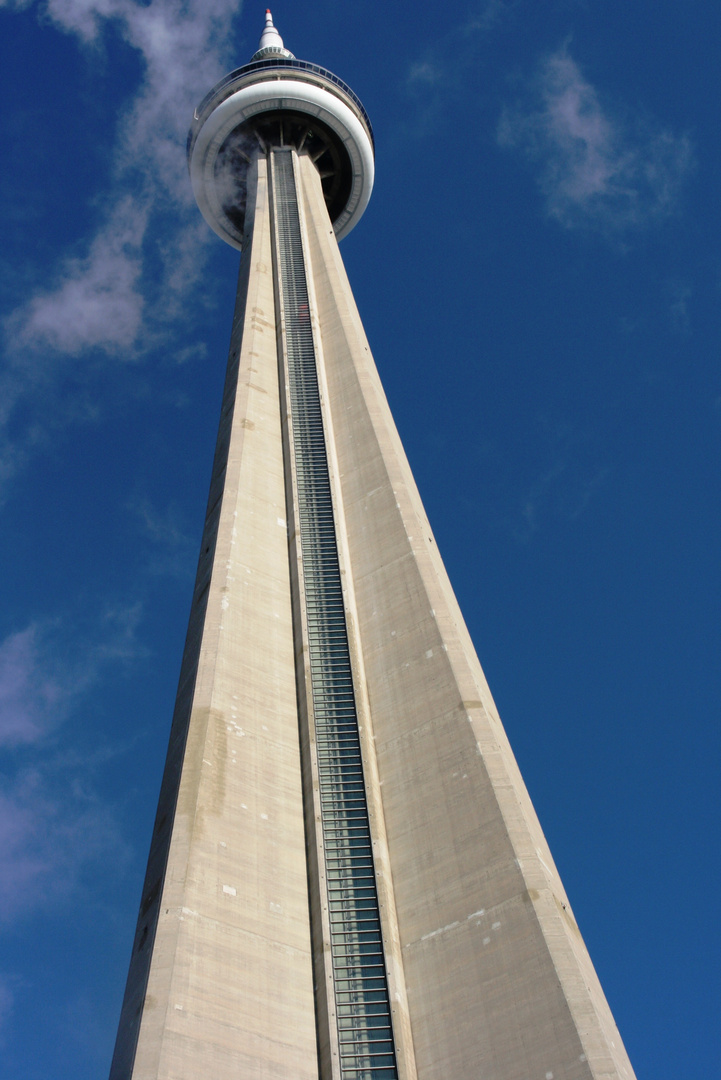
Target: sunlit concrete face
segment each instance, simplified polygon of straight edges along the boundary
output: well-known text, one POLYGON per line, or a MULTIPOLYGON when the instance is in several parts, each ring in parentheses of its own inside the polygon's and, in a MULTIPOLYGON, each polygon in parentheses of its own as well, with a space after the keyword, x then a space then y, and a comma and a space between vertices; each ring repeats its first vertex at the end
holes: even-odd
POLYGON ((191 1080, 289 1077, 322 1080, 523 1080, 527 1078, 631 1080, 634 1076, 499 719, 442 563, 381 387, 341 260, 320 165, 303 145, 286 145, 282 137, 276 146, 256 149, 245 171, 243 255, 213 478, 178 697, 111 1080, 191 1080))
POLYGON ((213 478, 174 724, 112 1077, 317 1077, 314 1012, 292 624, 267 183, 263 160, 259 161, 254 226, 241 277, 213 478))

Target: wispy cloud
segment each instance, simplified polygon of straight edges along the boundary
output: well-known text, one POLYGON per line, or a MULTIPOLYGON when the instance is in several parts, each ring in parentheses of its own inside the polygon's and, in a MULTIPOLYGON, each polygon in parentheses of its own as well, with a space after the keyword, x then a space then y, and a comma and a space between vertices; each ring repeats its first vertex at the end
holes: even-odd
POLYGON ((145 538, 151 542, 154 549, 146 564, 146 572, 154 576, 165 575, 187 579, 194 569, 197 556, 197 546, 198 538, 189 534, 186 530, 176 507, 170 506, 160 511, 146 498, 141 498, 130 504, 129 509, 136 519, 145 538))
POLYGON ((64 712, 68 692, 58 679, 56 673, 44 670, 40 657, 39 631, 37 626, 33 625, 7 637, 0 645, 0 747, 34 742, 40 739, 59 712, 64 712))
POLYGON ((669 315, 672 328, 678 333, 685 336, 691 332, 691 321, 689 311, 689 302, 693 296, 693 288, 688 282, 676 279, 668 281, 666 290, 669 300, 669 315))
POLYGON ((89 628, 66 625, 61 621, 34 622, 21 630, 9 634, 0 644, 0 749, 38 743, 45 739, 63 722, 78 699, 97 681, 105 664, 136 660, 146 654, 137 632, 142 616, 142 605, 138 602, 108 606, 89 628))
MULTIPOLYGON (((84 248, 60 259, 46 280, 5 321, 6 364, 0 375, 1 423, 42 387, 45 398, 58 388, 68 357, 74 358, 75 372, 83 358, 134 359, 173 336, 173 319, 203 271, 213 239, 194 206, 187 174, 185 142, 193 107, 230 66, 231 25, 240 8, 240 0, 48 0, 36 5, 40 14, 60 30, 75 37, 83 49, 97 53, 110 35, 119 36, 134 48, 142 61, 142 75, 134 95, 126 101, 118 123, 109 187, 98 192, 97 205, 105 207, 94 233, 86 238, 84 248)), ((9 478, 21 465, 41 436, 28 425, 23 434, 6 435, 0 478, 9 478)), ((17 1, 6 6, 23 9, 34 5, 17 1)), ((55 410, 55 424, 65 410, 55 410)))
POLYGON ((548 214, 567 227, 590 227, 617 234, 666 217, 677 209, 682 187, 694 159, 688 137, 674 134, 643 115, 623 113, 602 104, 598 91, 588 82, 566 46, 544 60, 537 77, 528 85, 526 99, 504 110, 497 132, 500 145, 521 150, 539 167, 538 182, 545 197, 548 214))
POLYGON ((98 49, 107 34, 119 34, 140 53, 145 70, 135 97, 127 103, 118 129, 111 189, 103 198, 108 210, 95 236, 88 238, 88 256, 70 258, 58 268, 54 284, 30 299, 10 322, 16 346, 51 348, 74 355, 86 349, 101 349, 111 353, 129 349, 137 342, 144 319, 161 319, 168 296, 186 293, 202 270, 208 230, 200 228, 187 177, 185 142, 193 107, 227 68, 231 22, 239 10, 239 0, 153 0, 145 5, 132 0, 47 0, 46 13, 58 28, 76 36, 85 47, 98 49), (157 263, 162 267, 160 288, 153 289, 158 301, 154 308, 144 302, 140 283, 150 261, 153 265, 153 278, 157 283, 157 263), (172 227, 154 231, 171 209, 173 216, 172 227))
POLYGON ((92 772, 117 750, 96 744, 90 755, 68 750, 67 739, 58 740, 58 730, 71 719, 107 667, 132 661, 146 654, 136 635, 142 609, 136 603, 107 609, 90 627, 77 628, 58 621, 37 622, 6 637, 0 645, 0 772, 3 781, 0 796, 0 920, 5 921, 73 892, 85 867, 109 852, 124 858, 125 847, 111 807, 93 787, 92 772))
POLYGON ((441 65, 436 61, 426 57, 425 59, 412 62, 409 69, 407 78, 409 86, 416 86, 420 85, 431 86, 435 86, 444 80, 444 71, 441 65))
POLYGON ((566 525, 581 518, 602 493, 612 476, 612 467, 603 451, 604 443, 591 428, 557 421, 540 414, 537 419, 539 472, 529 478, 514 507, 509 526, 516 540, 521 543, 528 543, 537 534, 551 525, 566 525))
POLYGON ((185 142, 192 110, 199 100, 228 68, 231 24, 241 8, 240 0, 151 0, 147 4, 134 0, 47 0, 47 11, 51 19, 60 29, 73 34, 88 46, 98 46, 106 33, 117 32, 139 52, 144 64, 144 75, 135 97, 128 105, 116 148, 118 168, 138 170, 153 184, 163 188, 179 202, 190 206, 192 201, 187 182, 185 160, 185 142))
POLYGON ((605 466, 597 467, 595 471, 582 472, 569 457, 560 457, 534 481, 526 495, 521 506, 522 525, 514 529, 516 539, 527 542, 541 527, 543 517, 573 521, 582 516, 593 498, 606 482, 610 474, 610 468, 605 466))
POLYGON ((65 776, 59 779, 46 769, 26 769, 12 781, 0 795, 0 921, 7 922, 72 894, 85 867, 98 859, 125 859, 128 853, 112 812, 88 787, 65 776))
POLYGON ((419 107, 421 127, 433 122, 439 111, 446 107, 449 97, 459 92, 467 93, 467 77, 469 70, 478 66, 481 45, 487 41, 490 32, 495 30, 511 15, 519 0, 482 0, 472 5, 465 19, 459 20, 452 15, 448 20, 447 29, 422 55, 411 60, 406 70, 405 81, 407 91, 419 107))
POLYGON ((473 10, 463 27, 463 32, 468 35, 476 31, 487 31, 496 27, 516 4, 515 0, 486 0, 473 10))
POLYGON ((0 975, 0 1038, 1 1038, 11 1016, 14 1008, 14 994, 9 981, 7 977, 0 975))
POLYGON ((89 254, 83 259, 68 259, 56 288, 36 295, 8 321, 7 327, 14 351, 41 346, 75 357, 91 344, 114 353, 131 350, 139 331, 143 315, 143 300, 137 288, 142 268, 142 243, 148 219, 148 206, 139 205, 128 195, 117 202, 109 219, 91 243, 89 254))

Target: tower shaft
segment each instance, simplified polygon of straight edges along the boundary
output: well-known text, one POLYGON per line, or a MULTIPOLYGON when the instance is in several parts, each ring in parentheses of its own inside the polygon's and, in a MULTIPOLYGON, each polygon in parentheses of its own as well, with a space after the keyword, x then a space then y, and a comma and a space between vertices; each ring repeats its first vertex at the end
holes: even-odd
POLYGON ((298 1080, 523 1080, 528 1077, 633 1079, 633 1074, 508 743, 438 552, 381 387, 342 264, 317 170, 309 156, 281 146, 261 156, 248 171, 244 250, 210 496, 174 720, 111 1080, 221 1080, 287 1078, 298 1080))

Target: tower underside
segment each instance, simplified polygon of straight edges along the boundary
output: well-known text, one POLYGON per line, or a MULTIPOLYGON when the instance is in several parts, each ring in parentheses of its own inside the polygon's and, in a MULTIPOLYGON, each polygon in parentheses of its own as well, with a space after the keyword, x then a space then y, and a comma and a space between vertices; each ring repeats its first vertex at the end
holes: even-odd
POLYGON ((318 171, 309 155, 280 146, 255 160, 247 172, 246 232, 218 442, 179 691, 111 1080, 392 1080, 583 1080, 634 1076, 522 781, 438 553, 382 390, 340 258, 318 171))

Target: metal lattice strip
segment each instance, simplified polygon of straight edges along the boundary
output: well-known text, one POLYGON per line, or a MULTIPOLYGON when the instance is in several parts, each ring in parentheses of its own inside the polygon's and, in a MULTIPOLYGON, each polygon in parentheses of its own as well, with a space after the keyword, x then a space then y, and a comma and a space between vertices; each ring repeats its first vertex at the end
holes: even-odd
POLYGON ((298 496, 298 514, 307 617, 307 628, 331 932, 331 946, 342 1080, 393 1080, 397 1075, 378 902, 333 511, 293 165, 291 151, 274 150, 274 199, 289 375, 289 389, 298 496))

